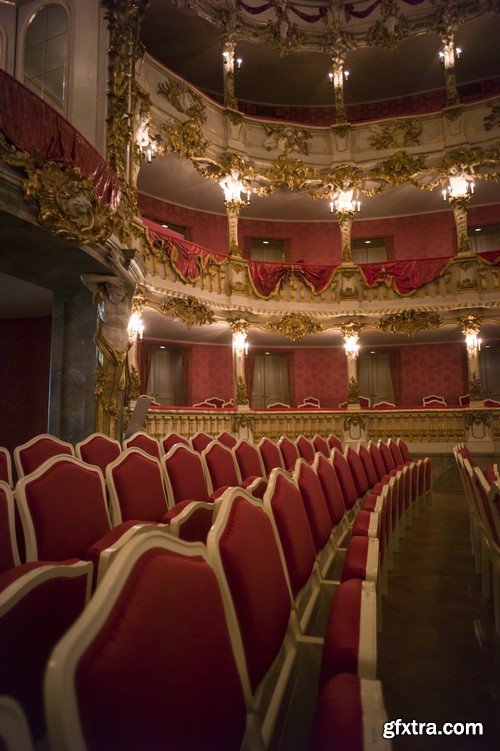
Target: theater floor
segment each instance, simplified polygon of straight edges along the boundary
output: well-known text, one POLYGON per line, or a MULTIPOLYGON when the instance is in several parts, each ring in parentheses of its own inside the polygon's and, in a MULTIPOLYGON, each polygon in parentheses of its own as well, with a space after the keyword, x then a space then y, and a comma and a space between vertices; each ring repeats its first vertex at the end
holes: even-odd
POLYGON ((493 604, 484 600, 481 594, 481 577, 475 574, 469 539, 468 514, 464 494, 454 491, 434 493, 432 505, 427 507, 401 542, 389 580, 389 595, 383 599, 383 631, 379 639, 378 663, 389 720, 400 718, 404 721, 434 722, 439 726, 446 722, 483 722, 485 734, 481 737, 428 737, 404 735, 393 739, 393 747, 398 751, 488 751, 500 748, 500 718, 499 643, 494 627, 493 604))

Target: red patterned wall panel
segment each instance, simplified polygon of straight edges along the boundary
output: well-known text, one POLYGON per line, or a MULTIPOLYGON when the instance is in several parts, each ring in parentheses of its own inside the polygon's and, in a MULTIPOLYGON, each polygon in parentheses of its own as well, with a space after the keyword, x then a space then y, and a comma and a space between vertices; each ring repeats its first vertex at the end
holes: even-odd
POLYGON ((432 344, 401 347, 402 391, 401 403, 406 406, 411 405, 421 405, 423 397, 432 394, 444 396, 448 405, 458 405, 459 396, 466 393, 466 358, 465 345, 457 342, 447 344, 432 344))
POLYGON ((335 407, 347 399, 347 370, 346 357, 342 348, 302 348, 294 350, 295 399, 297 404, 301 403, 306 396, 313 396, 319 399, 322 407, 335 407))
POLYGON ((229 401, 233 396, 232 348, 228 346, 193 345, 191 357, 192 379, 192 404, 197 403, 211 397, 219 397, 229 401))

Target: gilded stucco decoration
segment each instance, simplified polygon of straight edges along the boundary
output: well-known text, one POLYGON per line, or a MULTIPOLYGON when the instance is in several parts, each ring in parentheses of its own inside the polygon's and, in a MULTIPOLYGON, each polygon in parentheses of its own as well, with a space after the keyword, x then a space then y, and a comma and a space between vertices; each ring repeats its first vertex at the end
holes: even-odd
POLYGON ((107 158, 111 167, 120 178, 127 180, 127 151, 133 140, 133 120, 140 98, 135 81, 135 61, 142 53, 139 37, 141 23, 149 0, 102 0, 109 31, 108 102, 107 131, 107 158))
POLYGON ((314 168, 307 165, 302 161, 291 159, 286 155, 282 155, 273 162, 267 175, 273 188, 273 189, 302 190, 307 184, 309 180, 314 180, 316 176, 316 172, 314 168))
POLYGON ((500 126, 500 102, 490 105, 490 113, 484 117, 483 121, 485 130, 489 131, 495 127, 500 126))
POLYGON ((215 318, 213 313, 207 306, 200 302, 195 298, 190 296, 185 298, 175 298, 167 300, 162 303, 161 309, 163 313, 173 318, 177 318, 183 321, 188 328, 195 326, 208 325, 215 322, 215 318))
POLYGON ((366 426, 366 418, 362 415, 351 414, 345 416, 343 426, 344 431, 346 432, 352 427, 358 427, 362 430, 364 430, 366 426))
POLYGON ((265 29, 269 42, 276 48, 281 58, 292 50, 305 43, 307 37, 299 28, 296 24, 290 21, 286 0, 275 0, 274 5, 275 6, 276 20, 268 20, 265 29))
POLYGON ((288 125, 272 125, 263 123, 263 127, 266 133, 266 137, 263 143, 264 148, 268 151, 272 151, 277 150, 285 154, 291 153, 299 153, 308 154, 309 146, 309 142, 311 138, 311 133, 304 128, 288 125))
POLYGON ((461 316, 459 316, 458 320, 461 330, 461 332, 465 335, 469 333, 478 333, 480 329, 482 320, 481 316, 478 314, 473 312, 471 313, 467 313, 461 316))
MULTIPOLYGON (((466 430, 470 430, 474 425, 483 425, 487 428, 490 428, 492 424, 492 417, 491 413, 485 412, 478 412, 467 413, 465 416, 465 426, 466 430)), ((479 398, 482 399, 482 393, 480 392, 479 398)), ((472 391, 471 392, 471 398, 473 398, 472 391)))
POLYGON ((248 404, 248 394, 247 385, 243 377, 239 376, 236 383, 236 404, 239 405, 248 404))
POLYGON ((378 327, 381 331, 393 333, 400 333, 412 337, 416 335, 419 331, 439 327, 440 323, 440 319, 438 314, 424 311, 420 312, 413 310, 406 310, 399 313, 391 314, 382 318, 379 322, 378 327))
POLYGON ((380 163, 371 171, 370 176, 373 179, 377 179, 396 187, 408 181, 414 183, 419 175, 424 171, 424 159, 420 156, 413 157, 407 151, 398 151, 380 163))
POLYGON ((395 0, 383 0, 380 8, 382 18, 376 21, 370 28, 368 32, 367 39, 369 45, 377 45, 392 50, 396 48, 403 39, 407 36, 409 29, 409 22, 406 16, 402 12, 395 0))
POLYGON ((421 119, 416 118, 404 120, 398 120, 378 126, 371 126, 372 134, 367 141, 378 151, 391 148, 399 148, 409 146, 418 145, 420 142, 423 124, 421 119))
POLYGON ((479 375, 475 375, 471 377, 470 376, 469 381, 468 388, 471 400, 474 401, 483 401, 483 394, 481 381, 479 375))
POLYGON ((329 55, 332 61, 340 64, 343 63, 348 52, 355 47, 355 40, 352 34, 344 31, 338 21, 333 19, 328 31, 324 36, 321 45, 321 51, 329 55))
POLYGON ((28 176, 24 183, 24 196, 27 201, 35 202, 39 207, 38 219, 39 223, 54 234, 68 240, 80 243, 101 242, 109 238, 113 231, 115 220, 109 207, 100 203, 96 195, 90 178, 77 169, 66 171, 58 164, 48 161, 42 168, 28 170, 28 176))
POLYGON ((341 324, 340 329, 342 336, 345 340, 348 337, 358 337, 360 332, 363 328, 363 324, 361 321, 357 321, 353 320, 341 324))
POLYGON ((133 400, 137 400, 141 393, 141 384, 139 372, 135 366, 131 366, 129 371, 126 388, 126 401, 128 402, 133 400))
POLYGON ((229 327, 232 334, 239 333, 246 333, 249 327, 249 323, 247 319, 241 317, 233 319, 228 321, 229 327))
POLYGON ((179 112, 186 115, 191 120, 193 120, 201 124, 206 121, 206 108, 201 95, 185 82, 172 79, 168 79, 158 84, 158 93, 167 99, 168 102, 179 112))
POLYGON ((158 127, 162 145, 160 149, 160 153, 175 152, 180 158, 195 159, 203 156, 208 145, 208 141, 204 138, 201 126, 199 122, 193 119, 189 119, 182 123, 172 121, 170 125, 161 123, 158 127))
POLYGON ((354 377, 351 377, 348 382, 348 403, 350 404, 357 403, 359 398, 359 390, 358 383, 354 377))
POLYGON ((293 341, 308 334, 318 333, 321 329, 320 325, 309 316, 293 312, 285 315, 276 321, 270 321, 267 326, 269 330, 277 332, 282 334, 293 341))

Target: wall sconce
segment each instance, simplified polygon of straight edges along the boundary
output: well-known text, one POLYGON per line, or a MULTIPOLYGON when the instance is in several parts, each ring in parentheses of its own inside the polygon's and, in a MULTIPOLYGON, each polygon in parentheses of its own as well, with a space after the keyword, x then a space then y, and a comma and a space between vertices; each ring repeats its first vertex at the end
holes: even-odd
POLYGON ((359 343, 358 345, 359 340, 358 336, 354 335, 349 335, 344 338, 344 345, 346 353, 352 355, 357 355, 359 351, 359 343))
POLYGON ((243 59, 239 57, 239 58, 236 59, 237 69, 238 72, 241 68, 243 61, 243 59))
POLYGON ((242 357, 248 354, 248 350, 247 333, 244 331, 238 331, 233 333, 232 343, 233 347, 233 351, 236 357, 242 357))
POLYGON ((462 176, 449 176, 449 183, 448 187, 442 190, 442 195, 443 201, 448 202, 457 198, 462 198, 474 195, 475 191, 475 183, 470 177, 461 175, 462 176))
MULTIPOLYGON (((338 86, 342 84, 342 73, 334 73, 333 71, 329 71, 328 76, 330 85, 334 85, 338 86)), ((350 75, 350 70, 343 70, 343 79, 348 82, 350 75)))
POLYGON ((477 349, 478 353, 480 350, 481 341, 477 332, 473 331, 469 331, 465 337, 466 346, 468 351, 472 353, 477 349))
POLYGON ((131 315, 128 325, 127 329, 130 341, 136 341, 142 339, 144 331, 144 325, 142 319, 142 312, 135 310, 131 315))

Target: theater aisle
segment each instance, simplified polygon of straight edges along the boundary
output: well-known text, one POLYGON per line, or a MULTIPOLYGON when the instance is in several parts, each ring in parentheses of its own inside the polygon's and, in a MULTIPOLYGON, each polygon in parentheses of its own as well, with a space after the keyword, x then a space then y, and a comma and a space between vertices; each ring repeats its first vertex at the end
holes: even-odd
POLYGON ((460 492, 434 493, 433 502, 414 523, 400 543, 400 552, 395 555, 394 571, 389 574, 389 595, 383 599, 383 632, 379 638, 378 664, 389 720, 434 722, 440 726, 447 722, 483 722, 484 735, 480 737, 451 736, 427 737, 405 735, 393 738, 393 748, 397 751, 492 751, 500 748, 500 700, 499 639, 495 636, 493 604, 481 598, 481 577, 475 574, 469 539, 468 514, 464 495, 460 492))

